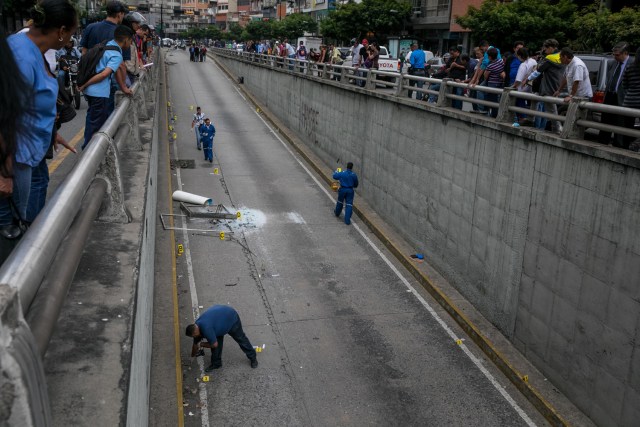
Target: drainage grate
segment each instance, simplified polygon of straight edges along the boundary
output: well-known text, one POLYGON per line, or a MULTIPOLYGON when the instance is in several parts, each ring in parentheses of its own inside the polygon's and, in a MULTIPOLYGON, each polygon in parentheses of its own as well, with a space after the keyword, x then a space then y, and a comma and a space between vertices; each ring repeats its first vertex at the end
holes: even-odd
POLYGON ((170 166, 172 170, 177 168, 186 169, 194 169, 195 167, 195 160, 189 160, 171 159, 170 162, 170 166))

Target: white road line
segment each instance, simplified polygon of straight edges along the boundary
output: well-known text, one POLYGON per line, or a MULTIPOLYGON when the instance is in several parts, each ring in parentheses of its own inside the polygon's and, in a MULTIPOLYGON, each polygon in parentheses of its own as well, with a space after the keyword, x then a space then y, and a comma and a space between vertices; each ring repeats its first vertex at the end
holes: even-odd
MULTIPOLYGON (((442 319, 429 304, 415 289, 404 276, 370 239, 362 230, 359 226, 352 221, 352 225, 374 250, 421 303, 454 341, 459 339, 452 330, 442 319)), ((462 350, 498 391, 525 422, 528 426, 532 427, 537 426, 504 388, 486 368, 482 365, 482 361, 473 355, 473 354, 463 342, 459 346, 462 350)), ((257 111, 254 112, 280 142, 296 161, 307 173, 332 202, 336 201, 326 188, 303 163, 295 154, 286 142, 282 140, 279 136, 257 111)), ((234 89, 239 93, 239 89, 234 85, 234 89)))
MULTIPOLYGON (((191 297, 192 311, 194 322, 200 315, 198 298, 193 269, 192 257, 191 257, 186 217, 181 217, 183 241, 184 253, 187 265, 187 272, 191 297)), ((203 427, 209 427, 208 396, 205 383, 201 381, 199 384, 199 395, 201 407, 201 419, 203 427)), ((180 168, 176 168, 176 177, 178 189, 182 189, 181 172, 180 168)), ((204 372, 204 361, 205 357, 198 357, 197 361, 202 375, 204 372)), ((174 158, 179 159, 177 141, 173 143, 174 158)))

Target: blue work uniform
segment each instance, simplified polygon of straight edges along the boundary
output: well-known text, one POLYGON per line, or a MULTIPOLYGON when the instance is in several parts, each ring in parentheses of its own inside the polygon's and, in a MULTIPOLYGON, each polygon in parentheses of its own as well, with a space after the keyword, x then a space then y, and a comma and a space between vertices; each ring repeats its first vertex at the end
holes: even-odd
POLYGON ((339 180, 340 184, 340 188, 338 192, 338 198, 335 210, 335 215, 339 216, 345 203, 346 203, 345 210, 345 219, 344 217, 345 224, 349 225, 351 216, 354 197, 354 190, 358 185, 358 179, 356 174, 352 170, 348 169, 341 172, 334 172, 333 179, 339 180))
POLYGON ((223 346, 224 335, 229 334, 238 344, 247 357, 251 360, 256 360, 256 352, 243 330, 240 318, 236 310, 229 306, 221 305, 214 305, 208 309, 197 319, 195 323, 198 327, 202 336, 211 344, 218 342, 218 346, 212 350, 211 364, 214 368, 222 365, 221 358, 223 346))
POLYGON ((200 139, 201 141, 204 153, 204 159, 212 162, 213 155, 212 154, 213 139, 216 132, 215 128, 213 124, 205 125, 207 124, 202 124, 199 128, 200 139))

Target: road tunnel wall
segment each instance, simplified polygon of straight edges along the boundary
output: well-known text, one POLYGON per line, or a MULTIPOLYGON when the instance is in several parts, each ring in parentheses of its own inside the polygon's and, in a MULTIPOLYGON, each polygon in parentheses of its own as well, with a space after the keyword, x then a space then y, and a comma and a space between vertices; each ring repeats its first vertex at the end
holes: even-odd
POLYGON ((314 77, 304 76, 254 63, 218 56, 218 60, 236 77, 244 77, 244 87, 330 166, 353 161, 361 182, 356 199, 361 196, 408 241, 525 354, 555 384, 599 425, 634 425, 640 416, 640 157, 598 148, 589 143, 562 141, 548 134, 519 129, 449 109, 441 109, 390 95, 369 92, 314 77))

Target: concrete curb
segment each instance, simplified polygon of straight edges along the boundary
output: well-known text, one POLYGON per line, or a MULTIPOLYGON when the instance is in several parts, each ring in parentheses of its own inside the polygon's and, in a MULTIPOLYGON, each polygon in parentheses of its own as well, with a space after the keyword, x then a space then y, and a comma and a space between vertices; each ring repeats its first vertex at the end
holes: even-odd
MULTIPOLYGON (((464 313, 431 279, 426 273, 417 268, 412 259, 401 250, 398 242, 388 236, 382 226, 382 221, 371 211, 354 205, 354 211, 393 255, 414 277, 460 326, 465 332, 496 366, 516 387, 523 395, 545 418, 552 426, 569 426, 570 424, 540 392, 529 383, 528 377, 519 372, 514 366, 464 313)), ((332 177, 320 166, 323 162, 316 156, 296 141, 297 137, 289 133, 284 125, 275 117, 241 85, 234 82, 250 102, 260 109, 263 115, 297 152, 329 186, 333 181, 332 177)), ((209 54, 219 67, 235 82, 236 78, 213 54, 209 54)))
MULTIPOLYGON (((156 99, 152 130, 151 149, 146 184, 147 189, 144 213, 144 223, 140 254, 140 260, 136 296, 136 306, 133 336, 131 363, 127 401, 126 426, 147 426, 149 419, 149 407, 151 358, 153 319, 153 302, 155 266, 156 217, 159 131, 157 121, 159 110, 159 92, 156 87, 156 99)), ((159 51, 159 61, 158 67, 164 66, 164 59, 159 51)), ((156 85, 159 72, 155 72, 156 85)))

